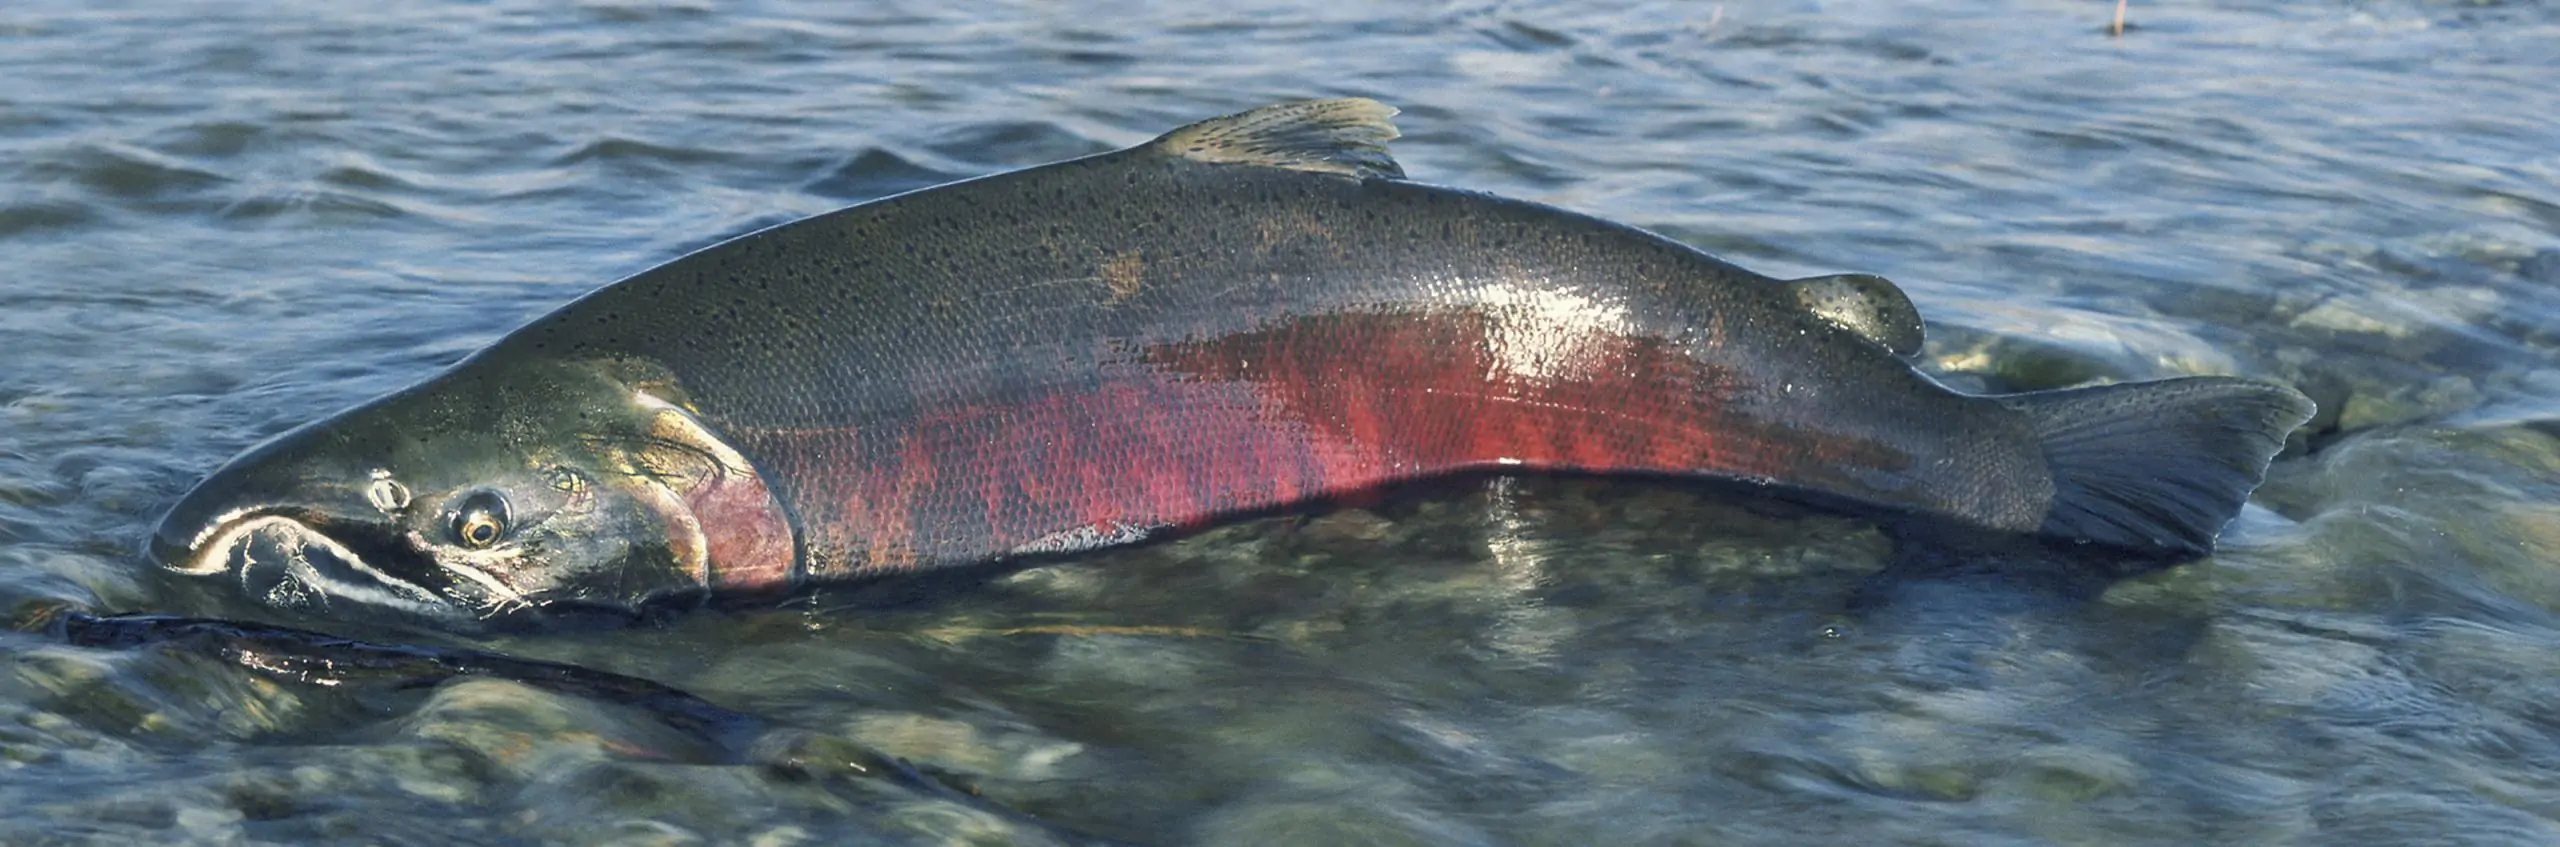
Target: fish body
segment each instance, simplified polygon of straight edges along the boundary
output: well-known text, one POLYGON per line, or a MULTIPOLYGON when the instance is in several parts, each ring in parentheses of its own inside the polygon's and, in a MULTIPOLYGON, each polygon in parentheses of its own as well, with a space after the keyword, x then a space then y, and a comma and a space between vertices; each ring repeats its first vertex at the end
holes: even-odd
POLYGON ((1185 127, 1140 147, 903 194, 742 236, 594 291, 419 385, 272 439, 207 478, 163 520, 156 555, 176 571, 234 581, 259 603, 314 611, 377 606, 446 627, 565 605, 629 606, 704 592, 755 592, 1139 542, 1241 515, 1327 502, 1408 482, 1467 473, 1528 471, 1737 480, 1984 530, 2086 542, 2145 555, 2201 555, 2310 407, 2298 393, 2266 383, 2217 377, 1990 398, 1951 392, 1913 369, 1921 319, 1890 281, 1858 274, 1775 281, 1650 232, 1550 206, 1408 181, 1384 149, 1392 111, 1365 99, 1284 104, 1185 127))

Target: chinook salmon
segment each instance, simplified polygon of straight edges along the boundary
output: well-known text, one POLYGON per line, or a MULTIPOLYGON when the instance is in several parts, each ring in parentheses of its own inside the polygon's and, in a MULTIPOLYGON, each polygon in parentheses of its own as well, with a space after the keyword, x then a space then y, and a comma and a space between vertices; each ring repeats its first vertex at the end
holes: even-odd
POLYGON ((169 511, 153 542, 158 561, 274 607, 333 615, 387 615, 457 629, 569 607, 634 608, 680 598, 758 593, 1127 544, 1213 523, 1461 473, 1550 472, 1737 481, 1926 520, 2172 558, 2205 554, 2311 404, 2290 388, 2215 376, 2002 396, 1962 395, 1914 370, 1923 328, 1914 306, 1887 279, 1862 273, 1776 281, 1649 232, 1545 205, 1410 182, 1386 150, 1394 110, 1365 99, 1286 103, 1192 125, 1129 149, 917 191, 766 229, 707 248, 589 293, 420 384, 269 439, 204 479, 169 511))

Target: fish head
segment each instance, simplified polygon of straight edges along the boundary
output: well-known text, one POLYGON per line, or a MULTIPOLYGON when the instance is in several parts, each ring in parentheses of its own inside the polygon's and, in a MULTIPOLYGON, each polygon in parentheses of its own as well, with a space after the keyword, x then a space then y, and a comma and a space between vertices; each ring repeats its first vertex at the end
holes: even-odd
POLYGON ((479 632, 570 619, 631 615, 712 588, 710 553, 786 572, 791 542, 778 505, 749 465, 682 407, 597 367, 549 366, 478 367, 467 364, 434 380, 274 437, 235 458, 197 484, 166 514, 152 541, 154 557, 166 568, 286 614, 479 632))

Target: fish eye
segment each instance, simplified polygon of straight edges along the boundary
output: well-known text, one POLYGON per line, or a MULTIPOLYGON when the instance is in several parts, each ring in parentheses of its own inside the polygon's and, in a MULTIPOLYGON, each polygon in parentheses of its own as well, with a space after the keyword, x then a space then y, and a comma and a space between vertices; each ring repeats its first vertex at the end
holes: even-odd
POLYGON ((494 544, 505 536, 509 523, 508 503, 498 492, 484 490, 467 495, 458 505, 452 517, 452 535, 458 543, 470 549, 484 549, 494 544))

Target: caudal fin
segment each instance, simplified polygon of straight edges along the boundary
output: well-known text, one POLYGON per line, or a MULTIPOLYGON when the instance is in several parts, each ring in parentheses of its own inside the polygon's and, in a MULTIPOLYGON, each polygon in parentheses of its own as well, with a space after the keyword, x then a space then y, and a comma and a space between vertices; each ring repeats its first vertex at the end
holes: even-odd
POLYGON ((2310 418, 2315 407, 2304 395, 2280 385, 2228 377, 2198 377, 2012 395, 1999 399, 2026 414, 2040 442, 2054 483, 2053 502, 2038 532, 2048 537, 2165 556, 2192 557, 2210 553, 2219 530, 2235 516, 2292 430, 2310 418))

